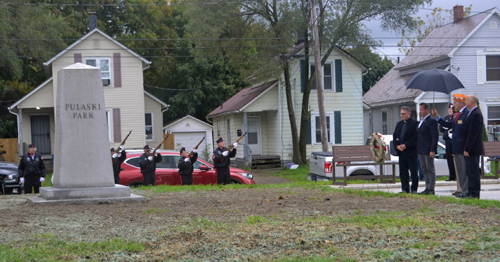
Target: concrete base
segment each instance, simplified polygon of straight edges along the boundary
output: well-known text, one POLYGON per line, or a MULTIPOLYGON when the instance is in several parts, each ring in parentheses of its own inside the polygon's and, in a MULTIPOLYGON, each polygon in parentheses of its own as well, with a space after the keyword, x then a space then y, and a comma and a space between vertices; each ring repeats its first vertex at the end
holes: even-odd
POLYGON ((39 196, 29 197, 27 198, 26 202, 30 204, 47 204, 52 205, 75 204, 110 204, 124 202, 143 202, 147 201, 147 198, 137 195, 131 194, 127 197, 122 197, 100 198, 91 198, 69 199, 47 200, 39 196))

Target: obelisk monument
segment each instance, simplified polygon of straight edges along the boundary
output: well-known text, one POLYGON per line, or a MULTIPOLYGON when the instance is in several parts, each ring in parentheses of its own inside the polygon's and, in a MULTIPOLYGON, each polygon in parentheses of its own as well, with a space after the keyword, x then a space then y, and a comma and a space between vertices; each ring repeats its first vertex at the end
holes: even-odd
POLYGON ((45 201, 78 203, 83 200, 92 203, 110 202, 139 197, 131 194, 129 187, 114 184, 114 180, 110 152, 104 95, 100 69, 79 63, 77 63, 59 70, 57 78, 57 89, 55 115, 55 143, 53 187, 41 187, 39 199, 31 198, 28 202, 41 202, 45 201))

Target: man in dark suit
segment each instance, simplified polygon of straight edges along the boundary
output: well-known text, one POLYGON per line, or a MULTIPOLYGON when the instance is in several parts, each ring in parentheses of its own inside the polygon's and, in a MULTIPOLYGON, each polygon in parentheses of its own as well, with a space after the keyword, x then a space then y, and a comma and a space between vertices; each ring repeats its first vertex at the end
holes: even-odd
POLYGON ((417 130, 418 122, 411 118, 411 109, 406 106, 402 106, 400 112, 402 120, 397 123, 393 136, 393 144, 396 148, 397 154, 399 158, 399 170, 402 188, 402 193, 417 193, 418 185, 417 147, 417 130), (411 190, 410 192, 409 179, 409 169, 411 173, 411 190))
POLYGON ((465 103, 470 112, 469 113, 464 122, 460 134, 461 139, 460 144, 460 149, 463 153, 465 160, 466 168, 466 172, 468 179, 468 186, 470 197, 475 198, 480 198, 480 186, 479 159, 480 155, 484 155, 484 147, 482 139, 483 129, 484 123, 483 116, 480 110, 477 106, 478 100, 475 95, 469 95, 466 100, 465 103))
POLYGON ((419 108, 420 112, 421 120, 418 126, 418 134, 417 151, 422 169, 424 173, 424 178, 426 186, 425 190, 419 193, 424 195, 435 194, 434 189, 435 189, 436 177, 434 162, 434 155, 437 150, 438 136, 438 132, 437 121, 431 118, 430 113, 430 108, 429 104, 425 103, 420 103, 419 108))
POLYGON ((465 105, 466 96, 462 94, 454 94, 453 97, 455 109, 457 111, 457 115, 452 123, 443 121, 435 109, 433 107, 433 116, 437 118, 438 122, 442 125, 451 128, 451 134, 448 135, 451 137, 451 153, 452 151, 457 177, 457 191, 452 194, 458 197, 468 197, 469 193, 468 188, 468 180, 466 174, 466 170, 465 161, 463 153, 460 149, 460 144, 461 138, 460 131, 467 116, 469 112, 465 105))

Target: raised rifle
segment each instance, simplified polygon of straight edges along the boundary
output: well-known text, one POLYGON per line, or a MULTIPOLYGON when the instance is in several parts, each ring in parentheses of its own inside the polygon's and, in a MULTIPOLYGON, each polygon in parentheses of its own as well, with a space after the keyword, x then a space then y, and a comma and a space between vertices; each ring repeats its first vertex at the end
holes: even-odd
MULTIPOLYGON (((233 144, 238 142, 248 133, 246 132, 241 136, 233 143, 232 144, 230 147, 229 146, 227 150, 224 151, 229 151, 233 149, 234 147, 234 145, 233 144)), ((223 161, 225 157, 223 156, 224 157, 220 160, 223 161)))
MULTIPOLYGON (((193 150, 196 149, 198 149, 198 146, 204 141, 205 137, 203 137, 201 141, 195 146, 193 150)), ((193 156, 194 152, 192 150, 188 156, 188 158, 191 158, 193 156)))
MULTIPOLYGON (((167 133, 167 135, 163 141, 162 139, 162 142, 155 148, 153 152, 148 155, 148 156, 152 156, 154 157, 156 152, 161 146, 168 138, 170 134, 171 133, 167 133)), ((150 164, 149 162, 146 168, 148 168, 150 164)))
MULTIPOLYGON (((129 133, 121 143, 120 146, 123 146, 130 135, 132 131, 131 129, 129 133)), ((113 158, 112 162, 113 166, 116 162, 118 158, 117 156, 117 158, 113 158)), ((121 150, 119 150, 118 154, 122 153, 121 152, 121 150)), ((119 146, 118 148, 120 148, 119 146)))

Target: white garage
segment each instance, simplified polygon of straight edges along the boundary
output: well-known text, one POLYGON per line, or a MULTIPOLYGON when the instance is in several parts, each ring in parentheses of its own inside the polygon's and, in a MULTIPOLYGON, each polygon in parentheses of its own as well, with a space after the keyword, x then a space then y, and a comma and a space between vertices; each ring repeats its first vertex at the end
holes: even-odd
POLYGON ((189 115, 171 122, 166 124, 163 129, 165 133, 169 132, 174 135, 175 150, 178 150, 184 146, 189 153, 205 136, 204 140, 198 148, 199 157, 206 159, 212 155, 213 148, 212 141, 212 125, 202 121, 189 115), (203 154, 203 152, 207 152, 209 156, 203 154))

